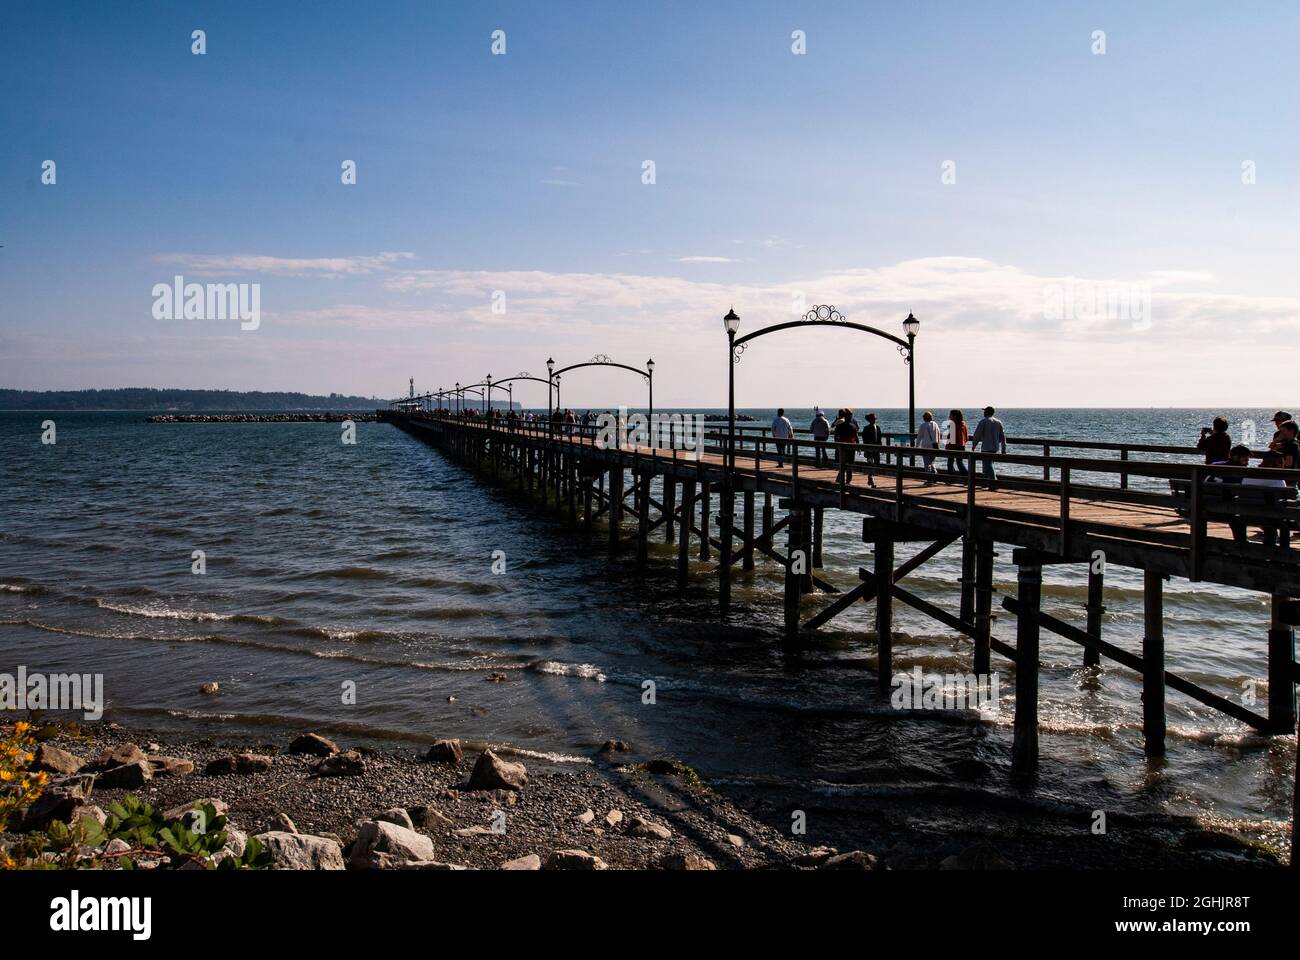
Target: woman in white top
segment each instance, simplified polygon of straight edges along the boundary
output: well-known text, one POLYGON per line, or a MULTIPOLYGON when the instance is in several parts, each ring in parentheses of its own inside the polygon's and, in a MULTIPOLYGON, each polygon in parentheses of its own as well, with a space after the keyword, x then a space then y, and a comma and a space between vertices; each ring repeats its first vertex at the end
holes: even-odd
MULTIPOLYGON (((931 411, 924 411, 923 416, 923 423, 918 427, 917 445, 924 450, 937 450, 939 446, 940 436, 938 424, 935 422, 931 411)), ((934 466, 935 454, 922 454, 925 472, 931 474, 938 473, 934 466)), ((936 482, 931 479, 926 482, 927 486, 936 482)))

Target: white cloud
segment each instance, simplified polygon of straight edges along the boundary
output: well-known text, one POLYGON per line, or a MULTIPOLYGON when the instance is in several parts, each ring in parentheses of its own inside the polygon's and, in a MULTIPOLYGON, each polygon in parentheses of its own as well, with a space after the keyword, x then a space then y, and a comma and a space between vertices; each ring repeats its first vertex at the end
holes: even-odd
POLYGON ((158 263, 178 266, 198 275, 225 275, 237 273, 271 274, 297 276, 312 275, 335 276, 361 275, 386 270, 415 257, 411 252, 382 252, 377 255, 323 258, 286 258, 254 254, 226 254, 214 255, 179 253, 159 254, 152 259, 158 263))

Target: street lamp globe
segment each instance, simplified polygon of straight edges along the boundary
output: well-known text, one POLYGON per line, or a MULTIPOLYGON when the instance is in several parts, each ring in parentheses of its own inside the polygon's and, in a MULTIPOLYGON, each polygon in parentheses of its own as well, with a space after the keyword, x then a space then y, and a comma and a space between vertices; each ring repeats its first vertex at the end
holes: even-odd
POLYGON ((920 322, 910 311, 908 316, 903 322, 903 326, 906 334, 910 337, 916 336, 919 331, 920 322))
POLYGON ((735 334, 739 327, 740 318, 735 312, 733 306, 723 318, 724 326, 728 334, 735 334))

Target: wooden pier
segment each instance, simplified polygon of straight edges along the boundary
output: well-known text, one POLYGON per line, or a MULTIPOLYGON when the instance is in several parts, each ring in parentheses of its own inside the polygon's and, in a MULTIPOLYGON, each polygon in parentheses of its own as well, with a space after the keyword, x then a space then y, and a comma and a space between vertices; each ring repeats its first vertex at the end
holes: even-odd
MULTIPOLYGON (((880 690, 893 689, 893 604, 904 603, 972 641, 972 673, 988 675, 994 654, 1015 664, 1012 764, 1016 771, 1031 772, 1038 762, 1039 644, 1044 629, 1081 646, 1084 666, 1108 659, 1137 672, 1142 682, 1142 727, 1148 756, 1165 753, 1165 694, 1170 688, 1265 734, 1294 734, 1297 725, 1295 629, 1300 619, 1300 547, 1288 539, 1300 524, 1295 488, 1244 487, 1221 480, 1260 475, 1258 469, 1132 459, 1148 451, 1189 452, 1181 449, 1049 440, 1014 441, 1045 447, 1043 455, 959 453, 966 475, 926 473, 920 450, 906 445, 855 446, 856 452, 874 454, 879 464, 855 463, 852 484, 839 475, 836 444, 798 439, 784 441, 784 457, 763 430, 738 431, 730 448, 726 429, 707 433, 694 449, 682 449, 673 436, 635 443, 615 432, 612 444, 593 431, 496 418, 488 422, 408 408, 379 411, 379 417, 426 441, 453 459, 499 482, 515 484, 568 516, 585 539, 595 540, 598 522, 612 556, 627 547, 645 565, 651 536, 676 544, 676 581, 684 587, 690 580, 692 553, 713 565, 721 611, 730 607, 733 570, 769 561, 784 572, 784 625, 789 642, 825 625, 856 603, 874 602, 880 690), (1260 713, 1166 669, 1162 591, 1171 576, 1238 587, 1270 595, 1267 711, 1260 713), (1144 632, 1140 655, 1120 648, 1102 638, 1102 590, 1110 565, 1143 570, 1144 632), (853 585, 833 584, 821 573, 822 529, 827 509, 858 513, 874 559, 853 585), (907 589, 905 578, 946 548, 961 543, 962 574, 957 610, 947 610, 907 589), (1067 623, 1041 610, 1043 567, 1072 566, 1087 585, 1086 628, 1067 623), (994 544, 1009 545, 1017 568, 1017 595, 1002 597, 1001 607, 1017 618, 1014 647, 991 636, 994 544), (1276 530, 1273 544, 1242 537, 1242 526, 1276 530), (912 558, 896 564, 895 544, 919 544, 912 558), (1089 456, 1053 456, 1052 449, 1084 449, 1089 456), (995 481, 984 475, 986 462, 999 472, 995 481), (653 496, 653 478, 660 479, 660 497, 653 496)), ((1266 471, 1295 483, 1300 471, 1266 471)), ((934 451, 942 464, 950 451, 934 451)))

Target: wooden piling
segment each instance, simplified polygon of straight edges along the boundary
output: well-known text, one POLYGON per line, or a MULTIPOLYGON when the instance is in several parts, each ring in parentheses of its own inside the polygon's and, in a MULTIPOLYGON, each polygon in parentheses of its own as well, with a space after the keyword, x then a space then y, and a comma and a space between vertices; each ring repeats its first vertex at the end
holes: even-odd
POLYGON ((967 535, 962 538, 962 549, 959 617, 963 622, 970 624, 974 621, 977 540, 973 536, 967 535))
POLYGON ((994 553, 994 544, 992 540, 981 539, 977 542, 975 572, 976 578, 975 589, 974 673, 978 676, 988 676, 991 670, 990 660, 994 553))
POLYGON ((1163 575, 1158 572, 1144 571, 1143 691, 1142 696, 1145 751, 1148 756, 1162 756, 1165 752, 1166 717, 1165 712, 1165 646, 1163 628, 1163 575))
POLYGON ((746 571, 752 571, 755 565, 753 544, 755 525, 755 495, 753 490, 744 490, 742 506, 743 514, 743 530, 745 543, 743 548, 742 561, 742 569, 746 571))
POLYGON ((637 485, 637 498, 639 509, 637 515, 637 534, 636 557, 637 564, 642 567, 646 566, 648 560, 650 487, 652 476, 649 472, 644 472, 634 478, 637 485))
MULTIPOLYGON (((1086 629, 1087 633, 1096 639, 1101 639, 1102 621, 1104 610, 1104 574, 1097 563, 1091 561, 1088 565, 1087 599, 1086 612, 1087 616, 1086 629)), ((1095 647, 1084 647, 1083 664, 1086 668, 1100 666, 1100 649, 1095 647)))
POLYGON ((888 695, 892 688, 892 609, 893 587, 894 543, 890 538, 875 541, 874 548, 874 568, 876 588, 876 622, 878 653, 878 686, 882 695, 888 695))
MULTIPOLYGON (((1295 632, 1286 615, 1287 606, 1292 602, 1288 596, 1274 592, 1271 599, 1271 623, 1268 635, 1269 722, 1272 731, 1281 734, 1287 734, 1295 730, 1297 723, 1297 706, 1295 686, 1298 676, 1295 667, 1295 632)), ((1300 778, 1300 766, 1296 774, 1300 778)))
POLYGON ((823 569, 822 554, 824 509, 821 505, 813 507, 812 541, 811 550, 812 556, 811 567, 819 569, 823 569))
POLYGON ((700 533, 699 560, 704 561, 710 560, 710 520, 711 498, 710 485, 707 480, 701 480, 699 487, 700 493, 699 526, 700 533))
POLYGON ((802 575, 796 571, 796 562, 803 543, 804 512, 802 506, 792 503, 789 508, 787 556, 784 585, 784 625, 787 639, 795 639, 798 634, 802 575))
POLYGON ((665 543, 671 544, 675 542, 676 480, 666 474, 663 479, 662 490, 662 516, 665 533, 665 543))
POLYGON ((696 485, 694 481, 687 480, 682 482, 681 527, 678 539, 677 582, 679 588, 685 589, 688 583, 689 573, 689 550, 691 531, 690 517, 694 504, 696 485))
POLYGON ((611 556, 616 555, 619 549, 619 540, 623 506, 624 490, 624 470, 621 464, 612 468, 609 473, 608 496, 609 550, 611 556))
POLYGON ((720 489, 720 535, 719 598, 721 611, 725 614, 729 610, 731 597, 731 573, 733 550, 734 506, 734 490, 725 482, 720 489))
POLYGON ((1036 558, 1024 558, 1018 565, 1018 599, 1020 608, 1017 618, 1016 671, 1012 761, 1013 770, 1029 773, 1038 767, 1038 693, 1039 679, 1040 613, 1042 578, 1042 567, 1036 558))

